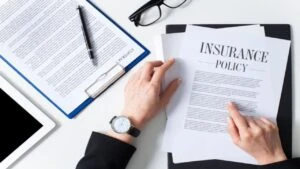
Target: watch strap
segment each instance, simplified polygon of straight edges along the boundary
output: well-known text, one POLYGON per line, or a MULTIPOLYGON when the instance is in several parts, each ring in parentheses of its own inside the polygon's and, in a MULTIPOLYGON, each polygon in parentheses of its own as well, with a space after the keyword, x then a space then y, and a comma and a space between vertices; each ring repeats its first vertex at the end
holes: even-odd
POLYGON ((133 126, 131 126, 130 130, 129 128, 128 134, 134 137, 138 137, 140 134, 141 133, 140 130, 133 126))

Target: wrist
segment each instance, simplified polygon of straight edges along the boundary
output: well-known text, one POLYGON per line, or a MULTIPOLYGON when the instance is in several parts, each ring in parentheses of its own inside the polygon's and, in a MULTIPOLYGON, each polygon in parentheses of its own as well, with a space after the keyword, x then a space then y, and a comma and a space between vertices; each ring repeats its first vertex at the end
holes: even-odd
POLYGON ((140 130, 146 125, 146 121, 145 118, 139 117, 135 116, 137 115, 133 115, 132 116, 133 112, 126 110, 124 110, 121 114, 127 117, 128 117, 131 122, 131 124, 135 127, 140 130))
POLYGON ((286 155, 282 152, 278 152, 271 156, 264 156, 263 158, 259 159, 257 159, 258 164, 263 165, 265 165, 278 162, 287 160, 287 159, 286 155))
MULTIPOLYGON (((135 127, 136 128, 138 128, 134 125, 136 124, 141 127, 140 123, 137 122, 131 118, 129 117, 131 116, 124 115, 122 112, 121 116, 115 116, 111 119, 110 124, 112 128, 107 134, 108 135, 119 140, 129 144, 131 144, 134 138, 135 137, 136 137, 134 133, 132 133, 135 127), (126 133, 125 131, 128 126, 128 130, 126 133), (134 128, 132 128, 133 126, 134 128)), ((138 132, 137 137, 139 134, 138 132)))
POLYGON ((145 126, 146 122, 143 121, 143 120, 130 116, 127 117, 130 119, 130 120, 133 126, 140 130, 145 126))
POLYGON ((134 138, 130 135, 128 134, 120 134, 115 132, 111 130, 106 134, 109 136, 119 140, 126 143, 130 144, 132 143, 134 138))

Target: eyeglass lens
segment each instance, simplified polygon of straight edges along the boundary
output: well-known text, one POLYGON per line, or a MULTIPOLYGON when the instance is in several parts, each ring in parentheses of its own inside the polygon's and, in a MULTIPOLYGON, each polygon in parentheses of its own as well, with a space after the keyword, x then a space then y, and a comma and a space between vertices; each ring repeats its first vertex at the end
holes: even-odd
MULTIPOLYGON (((160 6, 154 6, 146 10, 142 13, 141 18, 139 24, 144 26, 149 25, 155 22, 160 19, 161 15, 161 11, 160 6)), ((167 7, 176 8, 182 5, 186 0, 164 0, 164 3, 167 7)))
POLYGON ((160 19, 161 15, 161 11, 159 6, 154 6, 146 10, 142 13, 141 18, 139 24, 142 25, 147 25, 151 24, 155 22, 159 19, 160 19))
POLYGON ((175 8, 181 6, 184 2, 185 4, 186 0, 164 0, 164 4, 168 6, 168 7, 175 8))

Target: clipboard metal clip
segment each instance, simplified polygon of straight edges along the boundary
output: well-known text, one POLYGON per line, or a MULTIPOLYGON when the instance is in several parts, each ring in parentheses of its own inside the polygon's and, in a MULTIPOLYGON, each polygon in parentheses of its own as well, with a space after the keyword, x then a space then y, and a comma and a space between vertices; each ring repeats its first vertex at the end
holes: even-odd
POLYGON ((113 83, 117 80, 123 75, 125 74, 125 70, 123 66, 118 63, 115 64, 115 65, 110 68, 105 72, 98 77, 85 91, 88 96, 92 98, 96 98, 98 96, 113 83))

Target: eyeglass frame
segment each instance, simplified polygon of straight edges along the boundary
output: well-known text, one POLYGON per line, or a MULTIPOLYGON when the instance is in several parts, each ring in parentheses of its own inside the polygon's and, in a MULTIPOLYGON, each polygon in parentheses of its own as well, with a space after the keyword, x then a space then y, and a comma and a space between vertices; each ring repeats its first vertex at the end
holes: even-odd
POLYGON ((161 10, 161 6, 164 5, 169 8, 174 9, 179 7, 183 5, 187 0, 183 0, 183 2, 176 6, 171 6, 163 2, 166 0, 151 0, 145 4, 138 9, 131 15, 129 16, 129 20, 133 22, 134 22, 135 26, 148 26, 153 24, 159 20, 161 18, 162 14, 161 10), (144 12, 153 7, 156 6, 157 6, 159 10, 159 17, 155 20, 152 22, 148 24, 140 24, 141 17, 143 12, 144 12))

